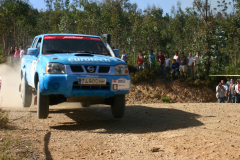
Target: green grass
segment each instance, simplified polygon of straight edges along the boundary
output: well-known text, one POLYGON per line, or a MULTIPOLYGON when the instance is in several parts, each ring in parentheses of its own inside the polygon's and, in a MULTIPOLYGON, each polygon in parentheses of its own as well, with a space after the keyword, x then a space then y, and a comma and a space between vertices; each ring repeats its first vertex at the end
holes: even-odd
POLYGON ((161 96, 161 101, 165 103, 169 103, 170 102, 170 98, 167 96, 161 96))

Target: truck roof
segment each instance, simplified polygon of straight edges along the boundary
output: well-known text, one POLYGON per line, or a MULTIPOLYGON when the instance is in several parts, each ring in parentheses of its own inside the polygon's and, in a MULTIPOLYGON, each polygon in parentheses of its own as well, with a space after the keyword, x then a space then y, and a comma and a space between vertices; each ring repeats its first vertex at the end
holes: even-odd
MULTIPOLYGON (((45 36, 62 36, 66 35, 71 36, 82 36, 91 37, 102 38, 100 36, 92 35, 80 34, 76 34, 62 33, 49 33, 45 34, 41 34, 42 37, 42 35, 45 36)), ((40 36, 39 34, 38 36, 40 36)))

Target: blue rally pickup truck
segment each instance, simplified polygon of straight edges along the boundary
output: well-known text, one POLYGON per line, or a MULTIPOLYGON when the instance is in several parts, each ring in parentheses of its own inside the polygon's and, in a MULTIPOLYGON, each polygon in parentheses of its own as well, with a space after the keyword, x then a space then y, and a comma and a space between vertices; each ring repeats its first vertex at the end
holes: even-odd
POLYGON ((83 107, 87 107, 93 104, 104 104, 111 105, 112 114, 114 118, 122 118, 125 110, 125 94, 129 93, 131 85, 128 67, 124 61, 116 57, 110 45, 110 35, 106 34, 102 36, 107 39, 106 45, 100 36, 73 34, 43 34, 35 37, 31 46, 28 50, 27 55, 23 56, 21 63, 21 83, 19 89, 21 93, 22 105, 24 107, 29 107, 33 104, 37 105, 37 114, 39 119, 47 119, 49 112, 49 105, 54 105, 65 102, 79 102, 83 107))

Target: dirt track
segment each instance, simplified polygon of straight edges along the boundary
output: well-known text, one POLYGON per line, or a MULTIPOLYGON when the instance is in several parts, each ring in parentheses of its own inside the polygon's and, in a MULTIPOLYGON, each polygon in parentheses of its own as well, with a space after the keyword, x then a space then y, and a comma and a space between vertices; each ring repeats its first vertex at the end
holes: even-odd
POLYGON ((20 108, 12 108, 9 117, 12 124, 17 127, 13 132, 14 137, 20 137, 22 141, 31 142, 27 156, 28 159, 54 159, 58 160, 63 159, 240 159, 240 108, 239 104, 220 104, 210 103, 206 104, 160 104, 138 105, 127 105, 124 119, 118 120, 112 119, 109 106, 92 106, 89 108, 77 108, 67 109, 59 106, 51 108, 48 120, 38 120, 36 116, 36 107, 26 109, 20 108))

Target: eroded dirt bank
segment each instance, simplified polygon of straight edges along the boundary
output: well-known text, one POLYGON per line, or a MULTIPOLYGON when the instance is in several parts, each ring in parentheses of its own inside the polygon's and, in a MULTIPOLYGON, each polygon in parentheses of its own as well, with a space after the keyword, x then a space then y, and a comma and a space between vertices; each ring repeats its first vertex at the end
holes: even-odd
MULTIPOLYGON (((36 107, 26 109, 12 108, 9 116, 11 125, 12 124, 18 127, 11 131, 14 137, 19 137, 27 146, 31 142, 27 156, 28 159, 54 159, 58 160, 63 159, 240 159, 240 109, 239 104, 226 104, 204 103, 192 104, 194 103, 170 104, 128 105, 126 108, 126 113, 124 118, 120 120, 116 120, 112 118, 109 107, 105 106, 92 106, 89 108, 67 108, 67 105, 59 106, 51 108, 49 118, 45 120, 38 120, 36 114, 36 107)), ((5 134, 2 130, 0 134, 5 134)), ((18 152, 15 148, 13 152, 18 152)))
POLYGON ((178 80, 172 81, 157 78, 157 80, 153 83, 142 82, 142 83, 131 85, 131 89, 130 93, 126 95, 126 98, 127 104, 139 104, 158 103, 162 103, 161 96, 165 96, 169 97, 170 101, 170 103, 193 103, 212 102, 216 102, 216 92, 208 87, 206 87, 206 83, 209 83, 206 81, 201 81, 199 80, 187 82, 183 82, 178 80))

